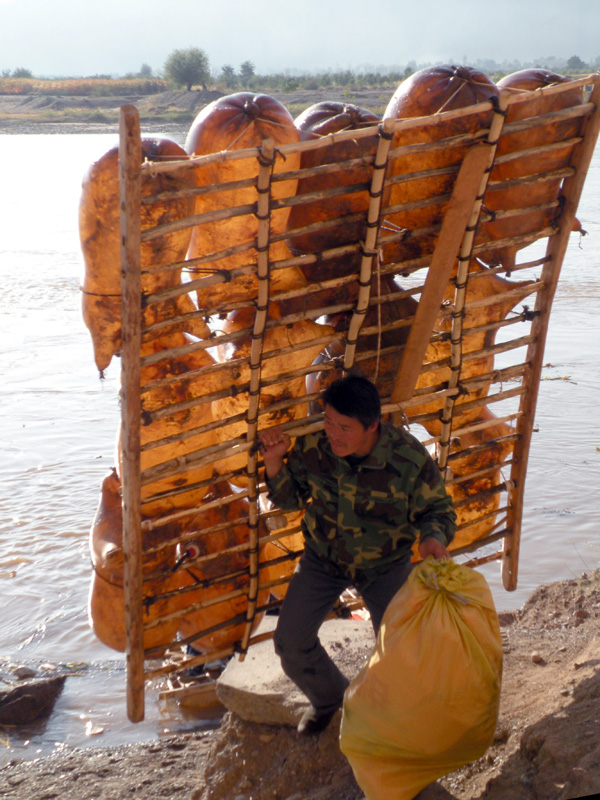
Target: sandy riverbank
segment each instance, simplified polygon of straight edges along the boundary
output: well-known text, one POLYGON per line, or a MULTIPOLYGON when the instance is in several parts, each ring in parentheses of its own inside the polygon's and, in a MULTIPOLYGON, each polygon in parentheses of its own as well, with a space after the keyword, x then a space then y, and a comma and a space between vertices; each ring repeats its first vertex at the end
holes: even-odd
MULTIPOLYGON (((600 792, 600 720, 597 709, 600 692, 600 640, 596 637, 600 615, 600 572, 540 587, 519 611, 501 613, 505 658, 500 716, 494 745, 481 760, 449 776, 420 795, 425 800, 566 800, 600 792)), ((250 724, 228 713, 217 731, 193 733, 164 740, 124 747, 74 750, 34 761, 12 763, 0 771, 0 797, 15 800, 115 800, 135 795, 136 800, 156 800, 162 796, 176 800, 362 800, 362 795, 338 746, 336 725, 315 739, 300 738, 291 727, 250 724)))
MULTIPOLYGON (((143 132, 149 130, 162 132, 166 135, 186 130, 202 108, 222 94, 218 92, 186 91, 180 90, 145 96, 115 97, 102 97, 22 96, 0 95, 0 134, 117 133, 120 105, 133 104, 138 108, 143 132)), ((342 90, 338 87, 328 90, 301 90, 286 93, 275 92, 271 95, 284 105, 294 118, 312 104, 328 100, 353 104, 381 114, 396 88, 390 86, 385 88, 351 90, 342 90)))

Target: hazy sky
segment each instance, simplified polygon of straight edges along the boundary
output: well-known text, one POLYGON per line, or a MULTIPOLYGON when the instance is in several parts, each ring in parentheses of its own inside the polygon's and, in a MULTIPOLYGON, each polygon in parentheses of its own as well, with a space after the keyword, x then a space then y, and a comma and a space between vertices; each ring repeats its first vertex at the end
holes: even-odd
POLYGON ((479 59, 534 61, 550 56, 566 59, 575 54, 585 61, 595 60, 600 54, 600 0, 365 0, 177 0, 7 0, 0 0, 0 71, 24 67, 39 76, 80 76, 104 73, 119 75, 137 71, 145 63, 158 73, 170 52, 176 48, 201 47, 207 54, 214 72, 227 63, 237 68, 244 60, 251 60, 260 74, 288 69, 314 73, 325 69, 404 66, 410 61, 472 63, 479 59))

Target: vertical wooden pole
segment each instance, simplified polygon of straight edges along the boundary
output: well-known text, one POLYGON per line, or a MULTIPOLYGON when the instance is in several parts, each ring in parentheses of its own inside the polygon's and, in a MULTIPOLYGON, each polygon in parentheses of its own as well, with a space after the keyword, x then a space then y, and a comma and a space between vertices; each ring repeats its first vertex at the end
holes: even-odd
POLYGON ((359 276, 359 288, 356 306, 349 327, 345 349, 344 362, 344 370, 350 370, 354 363, 358 336, 369 307, 374 259, 378 258, 377 247, 377 241, 381 222, 380 215, 389 153, 392 143, 395 120, 389 119, 381 123, 379 127, 379 140, 371 174, 370 199, 367 211, 366 230, 365 238, 362 249, 362 255, 359 276))
POLYGON ((125 621, 126 631, 127 707, 128 718, 134 723, 144 719, 143 593, 142 580, 141 503, 140 476, 140 412, 141 278, 141 176, 140 167, 142 162, 140 124, 138 112, 134 106, 126 105, 120 109, 120 140, 119 149, 122 305, 121 428, 121 452, 123 527, 125 621))
MULTIPOLYGON (((262 143, 258 159, 257 194, 256 216, 258 221, 256 245, 257 259, 257 288, 256 313, 250 351, 250 371, 249 404, 247 416, 247 437, 249 442, 254 442, 257 436, 260 399, 262 360, 265 332, 269 311, 270 287, 270 254, 271 200, 272 174, 276 156, 274 140, 267 138, 262 143)), ((249 518, 248 522, 249 536, 248 548, 249 560, 249 579, 246 624, 240 645, 240 660, 244 659, 256 615, 259 581, 259 526, 257 456, 252 448, 248 453, 248 488, 249 518)))
POLYGON ((550 238, 547 248, 548 259, 543 269, 541 278, 545 286, 537 295, 535 311, 537 315, 532 323, 531 334, 535 337, 527 352, 528 370, 524 377, 530 388, 522 397, 519 422, 517 428, 519 438, 515 445, 511 475, 511 482, 516 487, 512 494, 508 515, 509 536, 505 537, 502 566, 502 577, 504 588, 510 591, 516 589, 517 583, 521 528, 524 497, 524 485, 538 395, 551 307, 556 290, 562 264, 569 242, 573 223, 600 129, 600 82, 596 80, 590 100, 596 107, 586 120, 583 139, 574 152, 572 164, 575 168, 575 174, 565 180, 561 194, 564 203, 558 233, 550 238))

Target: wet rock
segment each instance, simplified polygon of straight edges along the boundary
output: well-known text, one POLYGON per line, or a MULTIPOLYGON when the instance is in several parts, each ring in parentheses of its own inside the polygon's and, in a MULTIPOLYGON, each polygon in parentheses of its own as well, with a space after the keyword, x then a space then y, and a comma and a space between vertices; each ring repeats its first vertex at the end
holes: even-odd
POLYGON ((23 680, 35 677, 36 671, 30 667, 24 666, 20 666, 14 669, 14 675, 21 680, 23 680))
POLYGON ((55 703, 63 688, 67 676, 63 675, 45 679, 31 680, 0 691, 0 725, 19 727, 48 717, 51 713, 55 703))

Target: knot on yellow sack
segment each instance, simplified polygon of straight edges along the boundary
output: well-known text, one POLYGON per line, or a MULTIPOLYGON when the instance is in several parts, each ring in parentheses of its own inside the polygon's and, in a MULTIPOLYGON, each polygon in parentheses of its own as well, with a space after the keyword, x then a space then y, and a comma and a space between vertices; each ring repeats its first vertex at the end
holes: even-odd
POLYGON ((466 604, 472 601, 464 594, 464 590, 471 577, 469 569, 457 564, 451 559, 437 560, 429 555, 415 571, 415 578, 420 581, 428 588, 432 590, 445 592, 458 602, 466 604))

